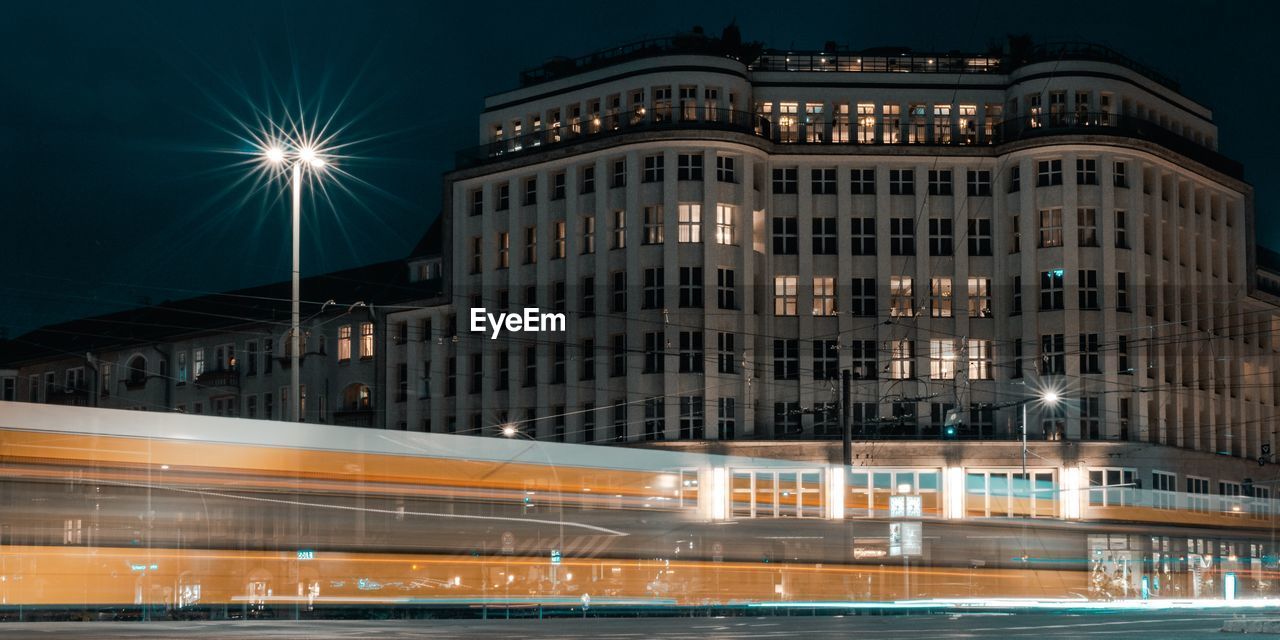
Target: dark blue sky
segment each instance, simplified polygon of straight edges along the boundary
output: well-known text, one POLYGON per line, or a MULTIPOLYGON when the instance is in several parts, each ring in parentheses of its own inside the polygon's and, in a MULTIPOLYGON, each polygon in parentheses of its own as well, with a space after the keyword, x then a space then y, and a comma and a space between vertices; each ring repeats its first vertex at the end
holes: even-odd
POLYGON ((288 218, 285 203, 253 190, 235 152, 248 150, 234 135, 257 106, 279 112, 284 101, 335 116, 352 156, 342 164, 351 193, 335 192, 331 205, 308 210, 304 230, 304 274, 401 257, 417 240, 440 208, 440 174, 450 168, 455 149, 473 144, 482 96, 515 86, 518 71, 556 55, 569 55, 701 25, 714 34, 735 18, 745 37, 775 47, 820 48, 828 39, 857 48, 899 45, 931 50, 980 49, 1010 33, 1029 33, 1037 40, 1082 40, 1107 44, 1178 79, 1187 94, 1215 109, 1224 153, 1243 162, 1257 193, 1259 239, 1280 248, 1280 221, 1270 214, 1280 201, 1272 176, 1280 171, 1270 107, 1277 104, 1271 14, 1261 2, 965 3, 861 3, 835 6, 733 2, 591 3, 584 5, 404 2, 65 2, 7 3, 0 25, 0 277, 0 324, 11 337, 42 324, 137 304, 284 279, 288 272, 288 218))

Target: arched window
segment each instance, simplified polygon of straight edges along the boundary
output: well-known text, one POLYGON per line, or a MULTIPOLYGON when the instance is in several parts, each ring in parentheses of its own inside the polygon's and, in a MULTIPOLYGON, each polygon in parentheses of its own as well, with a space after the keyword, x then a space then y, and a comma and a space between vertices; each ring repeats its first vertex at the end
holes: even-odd
POLYGON ((342 410, 346 411, 367 410, 371 408, 371 392, 368 386, 358 383, 353 383, 345 388, 343 393, 342 410))
POLYGON ((127 379, 129 384, 141 384, 145 382, 147 373, 147 365, 146 358, 141 355, 136 355, 128 361, 128 370, 127 379))

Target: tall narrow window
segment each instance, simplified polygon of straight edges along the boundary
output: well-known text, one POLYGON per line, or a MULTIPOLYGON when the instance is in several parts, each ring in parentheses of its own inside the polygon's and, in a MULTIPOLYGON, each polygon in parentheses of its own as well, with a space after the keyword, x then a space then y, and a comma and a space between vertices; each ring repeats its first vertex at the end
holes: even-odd
POLYGON ((890 355, 889 372, 889 378, 896 380, 907 380, 915 377, 912 341, 907 339, 896 339, 889 342, 888 350, 890 355))
POLYGON ((731 205, 721 204, 717 204, 716 211, 716 243, 724 245, 733 245, 736 241, 734 230, 734 218, 735 208, 731 205))
POLYGON ((646 268, 643 273, 644 282, 643 291, 643 309, 662 309, 665 305, 665 295, 664 268, 646 268))
POLYGON ((566 221, 555 221, 554 226, 553 252, 552 259, 563 259, 566 254, 566 221))
POLYGON ((896 256, 906 256, 915 255, 915 243, 914 218, 890 218, 890 254, 896 256))
POLYGON ((991 289, 990 278, 968 277, 968 304, 969 318, 984 318, 992 316, 991 289))
POLYGON ((612 248, 617 249, 625 248, 626 244, 626 218, 624 210, 615 210, 613 213, 613 241, 612 248))
POLYGON ((796 380, 799 376, 799 341, 795 339, 774 339, 773 344, 773 358, 774 380, 796 380))
POLYGON ((813 281, 813 301, 812 314, 816 316, 831 316, 836 315, 835 277, 825 276, 814 276, 813 281))
POLYGON ((915 315, 912 277, 907 276, 890 276, 890 316, 895 317, 910 317, 915 315))
POLYGON ((949 218, 929 218, 930 256, 953 256, 953 220, 949 218))
POLYGON ((1041 272, 1040 301, 1040 310, 1060 310, 1064 308, 1064 271, 1060 269, 1041 272))
POLYGON ((595 217, 589 215, 583 217, 582 232, 582 238, 583 254, 590 254, 595 253, 595 217))
POLYGON ((1052 208, 1039 210, 1040 224, 1040 247, 1045 248, 1063 246, 1062 213, 1061 208, 1052 208))
POLYGON ((338 362, 344 362, 349 361, 352 356, 352 329, 351 325, 343 325, 338 328, 338 362))
POLYGON ((992 225, 990 219, 983 218, 975 219, 967 219, 967 235, 968 253, 970 257, 991 256, 993 251, 992 225))
POLYGON ((837 243, 836 218, 832 217, 827 218, 815 217, 812 221, 812 254, 817 255, 835 255, 837 251, 837 243))
POLYGON ((703 267, 679 267, 679 308, 701 308, 703 304, 703 267))
POLYGON ((685 243, 700 243, 702 239, 702 205, 698 203, 679 203, 678 208, 678 242, 685 243))
POLYGON ((735 272, 732 268, 717 268, 717 302, 718 308, 731 310, 737 309, 736 300, 736 293, 735 272))
POLYGON ((798 277, 793 275, 780 275, 775 277, 774 297, 775 301, 775 316, 796 316, 798 311, 797 293, 798 283, 798 277))
POLYGON ((875 279, 856 277, 852 279, 852 300, 850 310, 853 316, 868 317, 873 317, 877 316, 876 288, 875 279))
POLYGON ((1078 245, 1082 247, 1098 247, 1097 213, 1095 208, 1079 208, 1077 220, 1078 234, 1078 245))
POLYGON ((954 339, 930 339, 930 378, 937 380, 945 379, 949 380, 955 378, 957 362, 957 357, 954 339))
POLYGON ((773 254, 778 255, 794 255, 798 253, 798 220, 794 217, 773 217, 773 254))
POLYGON ((875 218, 869 217, 856 217, 851 219, 851 255, 871 256, 876 254, 875 231, 875 218))
POLYGON ((644 207, 644 244, 662 244, 664 241, 664 222, 662 213, 663 211, 662 205, 653 205, 644 207))
POLYGON ((952 279, 948 277, 946 278, 930 278, 930 315, 933 317, 952 317, 952 279))
POLYGON ((368 359, 374 357, 374 323, 370 322, 364 322, 360 324, 360 344, 359 355, 361 359, 368 359))

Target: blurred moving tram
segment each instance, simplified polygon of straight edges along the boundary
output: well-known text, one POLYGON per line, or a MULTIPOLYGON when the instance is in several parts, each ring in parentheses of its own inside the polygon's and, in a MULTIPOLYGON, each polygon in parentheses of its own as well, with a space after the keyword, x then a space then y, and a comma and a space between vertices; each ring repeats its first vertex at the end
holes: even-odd
POLYGON ((821 463, 129 411, 0 402, 0 619, 15 617, 15 611, 120 608, 182 616, 277 616, 337 608, 440 607, 472 612, 497 607, 673 607, 924 601, 932 599, 1065 598, 1099 601, 1154 598, 1222 598, 1226 581, 1241 597, 1272 593, 1274 520, 1192 508, 1169 509, 1130 486, 1073 487, 1006 475, 1009 491, 992 495, 993 475, 983 471, 983 493, 975 491, 977 473, 962 470, 880 471, 821 463))

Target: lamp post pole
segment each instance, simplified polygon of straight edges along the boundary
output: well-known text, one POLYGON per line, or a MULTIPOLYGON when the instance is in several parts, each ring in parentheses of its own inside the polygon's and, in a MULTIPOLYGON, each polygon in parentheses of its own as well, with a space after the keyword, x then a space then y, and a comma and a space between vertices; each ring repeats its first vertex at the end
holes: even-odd
POLYGON ((301 421, 300 372, 300 238, 301 192, 301 161, 294 161, 292 168, 292 270, 291 280, 292 292, 291 298, 290 365, 291 402, 293 407, 289 413, 294 421, 301 421))

